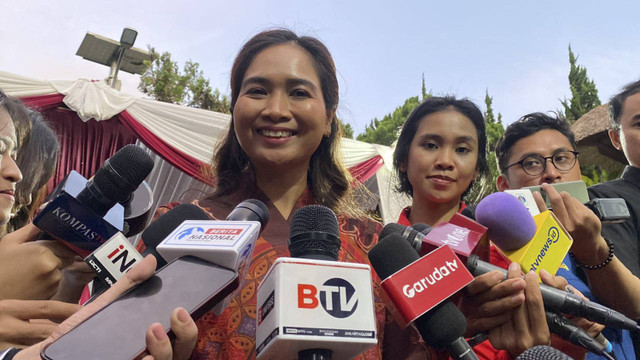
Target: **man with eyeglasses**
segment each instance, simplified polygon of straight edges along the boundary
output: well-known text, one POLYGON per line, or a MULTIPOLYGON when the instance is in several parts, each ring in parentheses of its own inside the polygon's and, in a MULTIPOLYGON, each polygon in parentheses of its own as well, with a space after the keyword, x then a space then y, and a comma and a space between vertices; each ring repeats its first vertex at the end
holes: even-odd
MULTIPOLYGON (((548 194, 554 213, 570 234, 574 241, 571 252, 563 261, 568 271, 560 269, 557 274, 565 277, 571 286, 581 292, 592 301, 599 299, 601 303, 616 309, 620 299, 640 299, 640 281, 614 256, 612 250, 615 246, 601 235, 601 223, 595 214, 576 199, 564 192, 560 194, 549 184, 581 180, 580 166, 573 133, 566 121, 540 113, 532 113, 524 116, 517 121, 509 125, 497 143, 495 151, 501 173, 496 181, 497 187, 500 191, 538 185, 548 194)), ((628 331, 606 328, 602 333, 610 342, 618 359, 636 359, 628 331)), ((587 359, 601 358, 589 352, 587 359)), ((619 306, 616 310, 623 311, 619 306)))

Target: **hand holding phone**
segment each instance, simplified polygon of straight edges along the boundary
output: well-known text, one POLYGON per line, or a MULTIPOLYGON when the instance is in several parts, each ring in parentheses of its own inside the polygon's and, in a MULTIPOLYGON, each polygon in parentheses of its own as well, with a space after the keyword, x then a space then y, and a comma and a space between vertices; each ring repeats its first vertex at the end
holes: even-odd
MULTIPOLYGON (((105 306, 121 296, 125 292, 146 280, 153 275, 157 263, 153 256, 148 256, 133 268, 118 282, 93 302, 86 306, 62 323, 58 327, 48 339, 23 350, 14 356, 15 360, 31 359, 40 359, 40 353, 50 344, 83 322, 105 306)), ((188 358, 197 337, 197 329, 192 320, 188 320, 184 323, 180 321, 181 325, 173 327, 173 317, 179 318, 179 312, 175 310, 172 316, 172 329, 176 337, 176 342, 173 349, 180 358, 188 358)), ((167 354, 172 354, 170 341, 148 336, 159 324, 152 324, 147 330, 146 344, 149 353, 157 359, 165 359, 167 354)), ((138 335, 142 337, 143 333, 138 335)))

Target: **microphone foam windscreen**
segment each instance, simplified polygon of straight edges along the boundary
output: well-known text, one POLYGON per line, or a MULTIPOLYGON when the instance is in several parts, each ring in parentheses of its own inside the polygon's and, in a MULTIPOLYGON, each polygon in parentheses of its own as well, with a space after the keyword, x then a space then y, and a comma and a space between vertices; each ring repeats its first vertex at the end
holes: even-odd
POLYGON ((257 221, 261 223, 261 231, 265 228, 269 220, 269 213, 268 209, 265 204, 261 201, 256 199, 250 199, 243 201, 234 208, 229 214, 226 219, 232 221, 257 221))
POLYGON ((338 252, 341 245, 339 237, 339 225, 335 213, 327 207, 320 205, 309 205, 301 208, 295 213, 292 219, 289 242, 289 249, 292 257, 299 257, 337 261, 338 257, 338 252))
POLYGON ((143 232, 141 236, 143 242, 147 248, 153 249, 169 235, 181 224, 186 220, 211 220, 207 213, 197 206, 192 204, 181 204, 172 209, 159 217, 148 226, 143 232))
POLYGON ((368 257, 372 266, 378 275, 383 280, 402 269, 408 265, 419 259, 418 255, 408 242, 405 241, 400 233, 391 233, 378 242, 368 253, 368 257))
POLYGON ((507 251, 513 251, 521 248, 529 242, 535 234, 536 230, 536 224, 526 207, 515 197, 507 193, 500 192, 491 194, 486 197, 477 205, 475 213, 477 222, 488 228, 491 241, 502 250, 507 251))
POLYGON ((105 163, 95 174, 93 181, 104 197, 117 202, 121 202, 126 201, 131 194, 142 182, 149 174, 153 168, 154 163, 150 156, 140 147, 130 144, 120 149, 110 158, 105 163))
POLYGON ((449 300, 445 300, 414 321, 414 324, 425 342, 429 345, 437 349, 444 349, 449 348, 453 341, 463 336, 466 330, 467 323, 466 318, 456 306, 449 300))
POLYGON ((430 226, 426 224, 422 223, 417 223, 412 226, 416 231, 417 231, 424 235, 428 234, 433 228, 430 226))
POLYGON ((518 356, 515 360, 574 360, 564 353, 552 347, 544 345, 539 345, 531 348, 525 351, 518 356))
POLYGON ((399 233, 401 234, 406 230, 406 226, 396 223, 390 223, 386 225, 385 225, 382 230, 379 236, 380 239, 383 239, 393 233, 399 233))

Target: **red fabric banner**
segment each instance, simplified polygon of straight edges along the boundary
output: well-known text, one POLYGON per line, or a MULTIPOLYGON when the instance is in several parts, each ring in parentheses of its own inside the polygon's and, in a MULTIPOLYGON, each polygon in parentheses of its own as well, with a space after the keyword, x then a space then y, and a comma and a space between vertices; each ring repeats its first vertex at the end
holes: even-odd
POLYGON ((363 183, 371 177, 377 172, 379 168, 383 166, 384 162, 380 155, 376 155, 370 159, 349 168, 349 171, 355 179, 363 183))

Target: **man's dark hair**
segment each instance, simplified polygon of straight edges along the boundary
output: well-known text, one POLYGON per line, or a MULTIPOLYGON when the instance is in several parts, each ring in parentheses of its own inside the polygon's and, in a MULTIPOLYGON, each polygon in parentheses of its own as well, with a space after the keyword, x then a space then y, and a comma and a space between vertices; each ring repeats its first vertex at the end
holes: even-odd
POLYGON ((618 130, 620 127, 620 118, 622 110, 624 103, 628 97, 636 94, 640 92, 640 80, 628 84, 623 88, 621 92, 611 98, 609 102, 609 109, 610 121, 613 129, 618 130))
POLYGON ((574 136, 569 123, 564 119, 551 116, 538 112, 525 115, 515 122, 509 125, 501 137, 496 144, 495 153, 498 161, 498 165, 501 173, 505 173, 505 169, 509 164, 507 163, 510 155, 510 151, 516 142, 524 138, 532 135, 542 130, 547 129, 556 130, 563 134, 570 142, 574 151, 577 149, 574 136))

